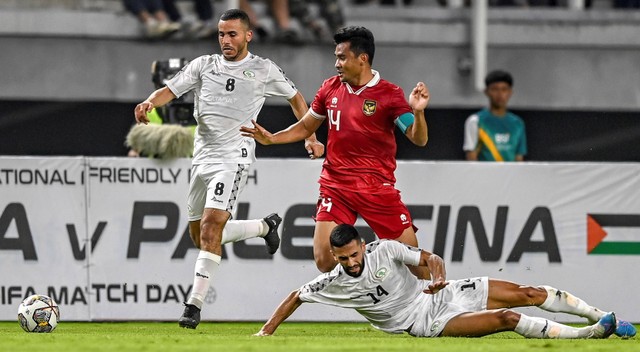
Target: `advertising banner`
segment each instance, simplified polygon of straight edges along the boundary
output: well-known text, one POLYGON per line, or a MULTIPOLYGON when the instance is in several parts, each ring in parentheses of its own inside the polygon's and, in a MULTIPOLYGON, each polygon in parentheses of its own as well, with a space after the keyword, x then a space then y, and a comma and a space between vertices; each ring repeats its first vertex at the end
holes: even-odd
MULTIPOLYGON (((190 290, 197 251, 189 239, 186 205, 191 160, 181 159, 170 161, 130 158, 62 158, 0 157, 0 320, 14 320, 21 298, 33 293, 48 294, 58 301, 63 320, 177 320, 190 290)), ((623 163, 528 163, 398 162, 397 186, 416 223, 420 247, 444 257, 449 279, 488 276, 529 285, 551 285, 570 292, 603 309, 616 311, 622 318, 640 322, 640 306, 633 298, 635 267, 640 255, 640 164, 623 163)), ((265 320, 287 294, 318 275, 313 259, 312 239, 321 160, 263 159, 254 164, 238 210, 237 219, 260 219, 275 211, 283 217, 280 233, 282 240, 281 249, 273 256, 268 255, 262 238, 224 245, 222 263, 213 278, 202 314, 204 320, 265 320)), ((355 312, 316 305, 305 305, 290 318, 294 321, 362 320, 355 312)), ((361 219, 356 224, 369 239, 374 236, 361 219)), ((583 321, 579 318, 556 314, 550 316, 561 321, 583 321)))
POLYGON ((79 302, 79 304, 64 305, 64 314, 69 317, 89 318, 89 298, 84 291, 89 279, 89 264, 87 238, 87 198, 84 175, 85 158, 48 158, 0 157, 0 320, 16 320, 18 306, 22 299, 31 294, 47 294, 63 302, 79 302))

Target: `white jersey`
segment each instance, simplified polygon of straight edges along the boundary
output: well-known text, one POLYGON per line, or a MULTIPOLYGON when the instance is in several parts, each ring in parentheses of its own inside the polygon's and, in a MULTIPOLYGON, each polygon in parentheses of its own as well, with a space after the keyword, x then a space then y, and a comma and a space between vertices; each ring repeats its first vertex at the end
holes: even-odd
POLYGON ((393 240, 380 240, 368 244, 364 262, 364 269, 362 275, 356 278, 349 276, 339 264, 331 272, 320 275, 314 280, 304 285, 299 291, 299 297, 304 302, 320 303, 345 308, 353 308, 369 321, 374 328, 390 333, 400 333, 407 332, 413 336, 428 337, 439 336, 449 320, 460 314, 467 312, 478 312, 486 309, 488 293, 488 277, 483 277, 449 281, 449 285, 435 294, 427 294, 422 291, 427 289, 430 281, 417 279, 405 265, 418 265, 420 258, 420 250, 393 240))
POLYGON ((193 164, 214 163, 230 163, 249 164, 255 161, 255 139, 242 136, 239 130, 241 126, 253 127, 250 121, 256 119, 267 97, 276 96, 290 99, 296 95, 297 91, 293 83, 287 78, 282 70, 272 61, 249 53, 243 60, 235 62, 226 60, 219 54, 201 56, 193 60, 171 79, 166 82, 167 87, 178 97, 192 90, 194 91, 194 116, 198 124, 195 134, 193 164))
POLYGON ((395 241, 382 240, 371 243, 378 248, 371 248, 369 244, 364 259, 363 273, 358 277, 349 276, 344 270, 341 265, 337 265, 331 272, 323 274, 305 285, 299 291, 299 296, 302 301, 326 304, 346 308, 353 308, 368 320, 374 328, 390 333, 402 333, 411 327, 416 319, 416 311, 412 303, 427 295, 421 291, 426 288, 428 282, 424 280, 418 280, 409 270, 406 265, 418 265, 420 260, 420 250, 395 241))

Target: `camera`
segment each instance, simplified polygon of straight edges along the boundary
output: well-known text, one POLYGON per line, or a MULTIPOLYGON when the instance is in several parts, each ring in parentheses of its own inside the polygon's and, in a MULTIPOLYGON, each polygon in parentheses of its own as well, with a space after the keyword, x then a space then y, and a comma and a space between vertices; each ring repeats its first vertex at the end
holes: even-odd
MULTIPOLYGON (((178 124, 183 126, 196 125, 196 122, 193 116, 193 99, 191 93, 187 93, 163 106, 157 109, 157 111, 163 120, 163 123, 172 124, 178 124)), ((185 58, 172 58, 165 60, 154 60, 151 66, 152 81, 156 89, 163 87, 167 81, 175 76, 188 62, 185 58)))

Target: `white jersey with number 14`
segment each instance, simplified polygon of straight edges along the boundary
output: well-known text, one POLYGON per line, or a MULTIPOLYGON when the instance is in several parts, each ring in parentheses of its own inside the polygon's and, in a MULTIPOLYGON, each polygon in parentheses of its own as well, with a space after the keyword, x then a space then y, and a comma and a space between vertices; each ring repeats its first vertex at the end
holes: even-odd
POLYGON ((420 251, 396 241, 381 240, 368 245, 364 261, 363 273, 358 277, 351 277, 344 270, 341 265, 337 265, 331 272, 318 276, 315 280, 308 283, 299 290, 299 297, 304 302, 319 303, 341 307, 354 309, 362 315, 377 329, 390 333, 403 333, 416 321, 416 309, 412 302, 419 301, 428 282, 423 280, 418 280, 409 270, 405 264, 418 265, 420 258, 420 251))

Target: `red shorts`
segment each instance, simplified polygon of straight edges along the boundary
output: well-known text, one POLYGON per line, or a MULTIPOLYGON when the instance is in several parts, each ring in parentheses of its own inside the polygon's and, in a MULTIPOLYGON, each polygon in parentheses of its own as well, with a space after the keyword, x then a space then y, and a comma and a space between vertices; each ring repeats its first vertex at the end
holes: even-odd
MULTIPOLYGON (((354 225, 358 215, 362 217, 380 239, 397 239, 406 228, 413 226, 411 217, 407 208, 401 200, 399 190, 394 193, 374 194, 359 193, 351 191, 320 186, 320 195, 317 203, 315 221, 332 221, 338 224, 347 224, 354 225)), ((414 226, 414 232, 418 229, 414 226)))

